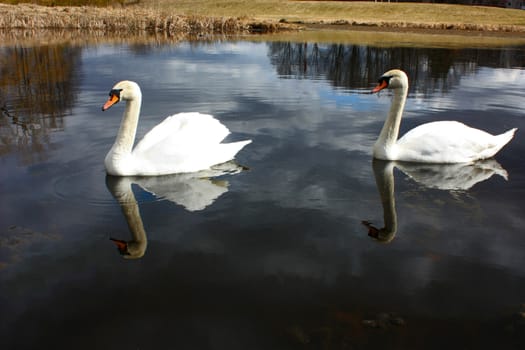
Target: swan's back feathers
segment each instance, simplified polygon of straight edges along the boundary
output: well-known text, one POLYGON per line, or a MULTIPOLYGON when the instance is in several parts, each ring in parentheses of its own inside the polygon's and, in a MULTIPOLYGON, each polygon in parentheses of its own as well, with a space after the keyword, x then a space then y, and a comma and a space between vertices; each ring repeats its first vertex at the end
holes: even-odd
POLYGON ((397 141, 398 160, 417 162, 448 163, 462 163, 491 158, 504 146, 511 140, 516 129, 512 129, 500 135, 492 135, 482 130, 469 127, 462 123, 455 121, 440 121, 423 124, 409 131, 401 138, 397 141))

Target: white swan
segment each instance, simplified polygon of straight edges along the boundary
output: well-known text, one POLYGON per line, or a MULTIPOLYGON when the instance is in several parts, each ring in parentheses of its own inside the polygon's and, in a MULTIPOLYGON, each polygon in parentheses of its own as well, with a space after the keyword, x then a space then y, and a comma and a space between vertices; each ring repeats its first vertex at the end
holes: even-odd
POLYGON ((211 115, 196 113, 181 113, 170 116, 149 131, 137 145, 133 148, 139 117, 142 98, 142 93, 137 83, 130 81, 121 81, 114 86, 109 94, 109 98, 102 108, 103 112, 121 100, 126 101, 126 106, 118 133, 114 144, 106 156, 105 165, 108 174, 119 176, 150 176, 194 172, 207 169, 214 165, 226 162, 232 159, 245 145, 252 141, 248 140, 229 143, 221 143, 230 132, 227 128, 211 115))
POLYGON ((383 74, 379 80, 379 84, 372 90, 372 94, 386 88, 393 89, 393 99, 389 113, 379 136, 373 148, 373 156, 378 159, 428 163, 467 163, 482 159, 490 158, 494 155, 513 138, 516 128, 499 135, 492 135, 484 131, 469 127, 457 121, 440 121, 423 124, 411 130, 398 140, 399 129, 402 115, 408 92, 408 77, 402 70, 394 69, 383 74))

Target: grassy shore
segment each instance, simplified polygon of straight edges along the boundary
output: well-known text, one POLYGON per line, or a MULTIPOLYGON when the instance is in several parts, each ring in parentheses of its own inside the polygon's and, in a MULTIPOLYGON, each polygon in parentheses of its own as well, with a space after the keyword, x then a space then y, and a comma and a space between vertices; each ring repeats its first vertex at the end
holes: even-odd
POLYGON ((442 30, 456 30, 486 32, 500 32, 525 33, 525 11, 490 7, 412 3, 391 3, 327 1, 238 0, 143 0, 125 7, 117 3, 117 7, 47 7, 24 4, 14 5, 0 4, 0 29, 67 29, 72 28, 81 29, 114 31, 118 30, 134 32, 141 30, 153 32, 233 33, 246 32, 270 32, 306 26, 372 27, 379 28, 442 30))
POLYGON ((519 10, 490 7, 419 3, 394 3, 366 1, 302 1, 260 0, 141 0, 141 6, 163 11, 175 11, 180 14, 187 15, 195 15, 245 17, 262 21, 299 23, 304 24, 343 24, 398 28, 446 29, 496 31, 525 31, 525 11, 519 10))

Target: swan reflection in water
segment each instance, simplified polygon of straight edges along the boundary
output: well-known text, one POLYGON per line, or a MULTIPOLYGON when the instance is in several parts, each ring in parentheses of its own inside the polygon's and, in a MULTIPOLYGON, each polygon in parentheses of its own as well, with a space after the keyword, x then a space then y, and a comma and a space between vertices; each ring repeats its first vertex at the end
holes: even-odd
POLYGON ((393 169, 395 167, 402 171, 407 176, 425 187, 451 191, 466 191, 479 182, 485 181, 496 174, 507 180, 508 174, 495 159, 489 159, 472 163, 444 164, 406 163, 407 162, 386 161, 374 159, 372 165, 377 187, 379 192, 383 209, 384 223, 384 228, 379 228, 375 227, 368 221, 361 221, 368 229, 368 235, 378 241, 387 243, 392 241, 396 234, 397 230, 397 215, 395 206, 394 179, 393 169))
POLYGON ((225 175, 232 175, 248 169, 231 161, 211 167, 211 169, 197 172, 151 177, 120 177, 108 175, 106 179, 107 188, 118 202, 126 219, 132 238, 128 241, 114 238, 110 238, 116 245, 120 253, 127 259, 137 259, 143 256, 147 247, 147 236, 143 224, 138 203, 132 189, 132 184, 136 184, 159 199, 165 199, 182 206, 190 212, 202 210, 213 203, 220 196, 228 191, 228 181, 216 178, 225 175))

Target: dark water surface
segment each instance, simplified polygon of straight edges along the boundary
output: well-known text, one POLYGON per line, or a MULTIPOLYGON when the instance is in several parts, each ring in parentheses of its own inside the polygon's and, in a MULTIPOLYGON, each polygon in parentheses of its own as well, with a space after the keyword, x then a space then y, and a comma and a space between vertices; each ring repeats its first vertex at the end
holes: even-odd
POLYGON ((0 297, 0 349, 9 349, 441 349, 519 349, 525 347, 525 99, 525 47, 489 49, 385 48, 354 45, 220 41, 156 45, 129 45, 6 47, 0 49, 0 297), (250 138, 254 141, 238 154, 237 162, 250 169, 234 175, 201 174, 144 179, 106 177, 103 161, 119 127, 122 104, 102 113, 100 109, 114 83, 125 78, 139 82, 144 96, 139 137, 170 113, 196 111, 213 114, 231 129, 231 140, 250 138), (408 72, 412 84, 400 133, 427 121, 455 119, 496 134, 518 126, 517 137, 492 160, 466 166, 423 166, 372 161, 371 148, 385 119, 391 96, 367 94, 383 71, 399 67, 408 72), (109 237, 130 241, 131 256, 121 256, 109 237), (374 240, 363 221, 382 229, 374 240))

